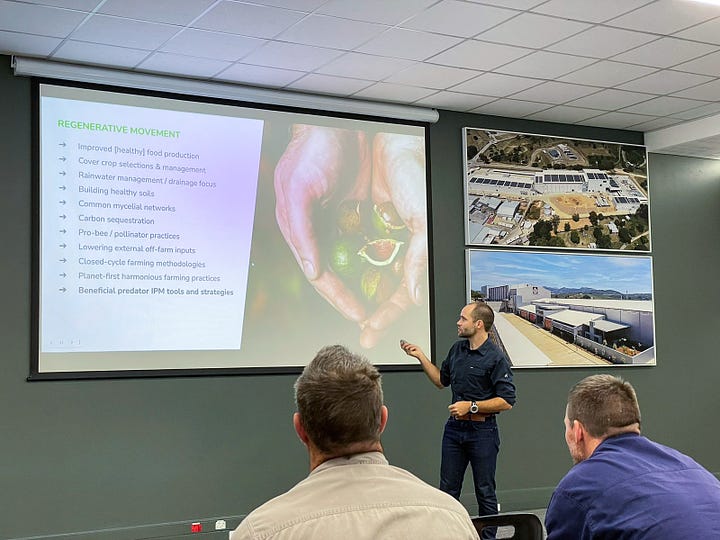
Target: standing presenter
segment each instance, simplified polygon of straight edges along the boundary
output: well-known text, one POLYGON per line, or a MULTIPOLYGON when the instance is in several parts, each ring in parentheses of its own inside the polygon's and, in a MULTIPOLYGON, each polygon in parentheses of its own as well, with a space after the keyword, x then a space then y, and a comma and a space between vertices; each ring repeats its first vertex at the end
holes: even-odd
MULTIPOLYGON (((401 340, 401 347, 405 353, 418 359, 426 375, 435 386, 441 389, 450 386, 452 391, 452 402, 448 407, 450 416, 445 425, 442 443, 442 455, 439 488, 459 500, 465 472, 469 463, 472 469, 479 516, 498 513, 495 478, 496 463, 500 442, 496 417, 498 413, 512 408, 516 399, 512 372, 507 358, 487 337, 494 321, 494 311, 484 302, 473 302, 464 307, 457 322, 458 341, 452 346, 439 370, 418 346, 401 340)), ((494 531, 489 528, 483 531, 483 538, 494 538, 494 531)))

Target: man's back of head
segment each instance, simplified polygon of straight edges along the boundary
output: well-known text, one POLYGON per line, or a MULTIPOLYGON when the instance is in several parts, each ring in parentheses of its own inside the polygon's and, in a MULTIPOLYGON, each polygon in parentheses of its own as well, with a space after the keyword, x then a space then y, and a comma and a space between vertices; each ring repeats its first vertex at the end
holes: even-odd
POLYGON ((333 455, 342 454, 356 446, 379 443, 381 433, 384 426, 382 419, 383 397, 380 374, 375 366, 365 358, 352 352, 340 345, 323 347, 305 368, 295 384, 295 398, 301 424, 310 441, 322 454, 333 455))

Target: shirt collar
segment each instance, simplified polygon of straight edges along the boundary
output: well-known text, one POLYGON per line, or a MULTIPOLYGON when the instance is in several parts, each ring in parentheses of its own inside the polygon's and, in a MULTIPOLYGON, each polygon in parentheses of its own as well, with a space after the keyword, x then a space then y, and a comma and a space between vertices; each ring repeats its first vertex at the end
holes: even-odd
POLYGON ((331 459, 322 463, 313 470, 310 474, 314 474, 320 471, 334 467, 348 465, 368 464, 383 465, 388 465, 389 463, 382 452, 365 452, 331 459))

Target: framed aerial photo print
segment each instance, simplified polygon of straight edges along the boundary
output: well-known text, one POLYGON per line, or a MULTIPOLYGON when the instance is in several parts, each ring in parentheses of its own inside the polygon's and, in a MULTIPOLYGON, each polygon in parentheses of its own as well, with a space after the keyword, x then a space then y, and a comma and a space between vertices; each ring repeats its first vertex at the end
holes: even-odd
POLYGON ((518 247, 543 246, 564 249, 632 250, 646 252, 651 251, 648 192, 647 153, 644 146, 464 127, 465 155, 464 181, 466 237, 466 245, 494 245, 518 247))
POLYGON ((645 255, 543 253, 539 252, 489 249, 467 249, 467 295, 469 300, 484 300, 495 311, 495 321, 490 334, 494 342, 504 350, 514 368, 567 367, 656 366, 652 274, 652 258, 645 255))

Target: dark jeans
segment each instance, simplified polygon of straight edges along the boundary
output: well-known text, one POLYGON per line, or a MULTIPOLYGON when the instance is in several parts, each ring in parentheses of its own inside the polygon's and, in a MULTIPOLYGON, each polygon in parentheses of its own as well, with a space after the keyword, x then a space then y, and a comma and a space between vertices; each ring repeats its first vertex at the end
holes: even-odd
MULTIPOLYGON (((459 500, 465 472, 469 462, 472 470, 479 515, 498 514, 495 478, 496 463, 500 444, 498 428, 494 417, 490 417, 484 422, 464 421, 451 418, 446 422, 442 443, 442 452, 440 489, 459 500)), ((495 529, 483 530, 482 538, 495 538, 495 529)))

